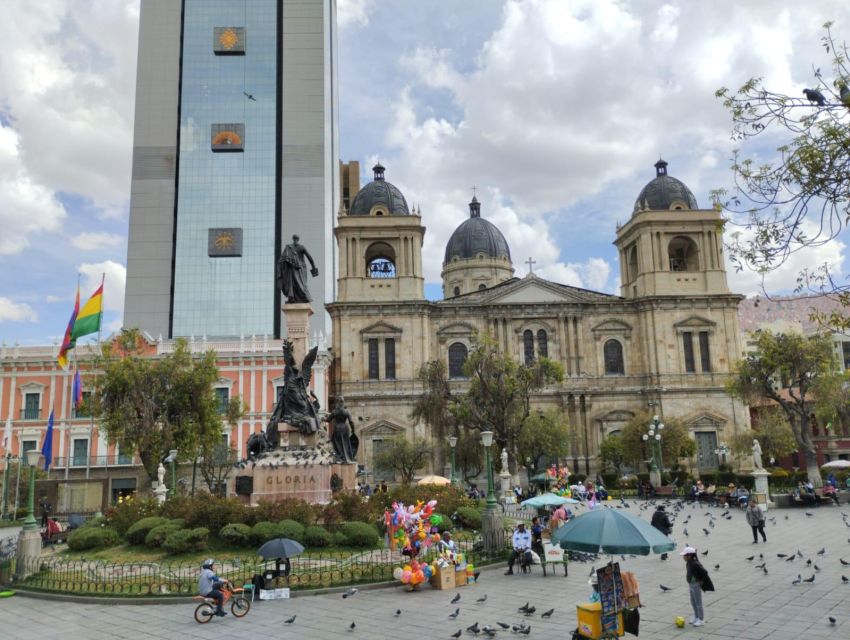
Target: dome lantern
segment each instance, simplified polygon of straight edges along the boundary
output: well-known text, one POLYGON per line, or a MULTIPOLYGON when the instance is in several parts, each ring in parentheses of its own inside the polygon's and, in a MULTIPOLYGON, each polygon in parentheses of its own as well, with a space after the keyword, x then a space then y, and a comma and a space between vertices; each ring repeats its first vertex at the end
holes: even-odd
POLYGON ((480 218, 480 203, 474 195, 472 200, 469 204, 470 218, 480 218))

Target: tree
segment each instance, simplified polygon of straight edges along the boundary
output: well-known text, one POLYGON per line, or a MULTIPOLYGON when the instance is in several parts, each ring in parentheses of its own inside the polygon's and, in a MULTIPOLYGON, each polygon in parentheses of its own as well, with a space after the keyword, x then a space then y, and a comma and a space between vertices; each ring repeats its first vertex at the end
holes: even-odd
POLYGON ((386 448, 376 455, 373 464, 376 469, 385 470, 392 470, 399 475, 403 484, 409 484, 413 479, 416 472, 424 467, 432 454, 431 444, 428 440, 416 438, 412 443, 403 436, 392 439, 386 448))
POLYGON ((833 435, 850 435, 850 370, 846 370, 842 373, 835 372, 830 375, 824 376, 817 381, 814 390, 815 398, 815 414, 819 422, 833 435))
POLYGON ((221 495, 221 487, 226 481, 235 464, 238 460, 238 452, 223 442, 219 442, 204 454, 199 465, 200 472, 211 494, 217 495, 221 495))
POLYGON ((455 421, 451 409, 454 402, 450 387, 445 363, 441 360, 435 360, 424 363, 418 372, 418 379, 424 386, 424 392, 418 396, 410 416, 412 420, 425 422, 431 429, 431 434, 435 442, 433 449, 435 453, 435 468, 442 470, 445 466, 445 440, 455 425, 455 421))
POLYGON ((811 416, 813 410, 812 391, 825 378, 834 375, 833 354, 831 340, 823 335, 805 336, 793 333, 787 334, 758 331, 753 334, 756 340, 755 350, 737 363, 734 376, 729 382, 727 390, 751 404, 767 400, 776 403, 786 415, 798 447, 804 453, 808 479, 813 485, 820 486, 821 482, 815 447, 812 441, 811 416))
POLYGON ((183 455, 196 456, 199 442, 211 445, 220 441, 221 425, 213 384, 219 379, 214 352, 210 351, 199 358, 193 358, 185 340, 176 340, 174 352, 155 359, 141 356, 138 330, 124 330, 113 345, 104 345, 102 383, 97 392, 102 427, 111 441, 118 442, 123 450, 137 450, 150 479, 155 479, 159 462, 171 448, 183 455))
POLYGON ((481 337, 472 348, 464 365, 464 372, 469 379, 469 389, 453 406, 453 412, 458 422, 476 431, 492 430, 498 450, 508 449, 510 470, 515 473, 519 439, 526 422, 531 413, 531 402, 533 393, 553 383, 563 380, 563 368, 559 363, 542 357, 528 364, 520 364, 509 355, 499 352, 495 341, 489 337, 481 337))
POLYGON ((768 406, 759 411, 757 421, 751 433, 742 433, 735 435, 732 439, 730 447, 732 454, 739 458, 746 458, 752 455, 753 439, 758 439, 762 450, 764 460, 780 458, 791 453, 796 450, 797 444, 787 418, 785 414, 776 406, 768 406))
MULTIPOLYGON (((661 430, 662 463, 666 462, 668 467, 673 465, 679 458, 690 457, 696 453, 696 443, 690 436, 687 428, 681 420, 675 417, 666 417, 662 420, 665 429, 661 430)), ((649 426, 654 416, 647 411, 641 411, 632 418, 624 427, 620 435, 625 460, 633 464, 638 468, 639 463, 650 459, 652 455, 650 448, 643 439, 643 435, 647 433, 649 426)))
POLYGON ((483 446, 478 432, 468 428, 462 427, 457 429, 458 437, 458 442, 456 448, 456 459, 457 469, 461 471, 464 481, 468 483, 471 479, 480 475, 484 469, 483 446))
POLYGON ((547 412, 535 412, 528 417, 518 437, 518 450, 519 460, 526 462, 533 474, 541 467, 541 461, 546 460, 552 461, 567 455, 569 451, 570 428, 567 416, 561 410, 551 410, 547 412))
POLYGON ((604 465, 608 466, 614 469, 618 475, 622 473, 627 459, 621 435, 619 434, 611 434, 604 439, 600 444, 599 456, 604 465))
MULTIPOLYGON (((733 140, 744 142, 760 136, 771 136, 778 130, 788 135, 788 141, 777 149, 778 159, 774 162, 755 161, 735 151, 732 169, 736 188, 731 193, 721 189, 712 194, 715 205, 737 216, 747 214, 746 233, 734 236, 730 258, 739 269, 746 267, 763 273, 781 266, 794 252, 821 245, 836 237, 847 223, 850 212, 850 73, 847 45, 837 46, 831 31, 832 23, 825 23, 822 44, 831 61, 831 70, 825 78, 819 67, 813 69, 813 89, 819 92, 806 97, 793 97, 768 90, 759 78, 750 79, 734 92, 722 86, 716 93, 733 118, 733 140)), ((828 264, 800 273, 797 289, 809 288, 837 295, 846 307, 850 302, 850 285, 833 281, 828 264)))

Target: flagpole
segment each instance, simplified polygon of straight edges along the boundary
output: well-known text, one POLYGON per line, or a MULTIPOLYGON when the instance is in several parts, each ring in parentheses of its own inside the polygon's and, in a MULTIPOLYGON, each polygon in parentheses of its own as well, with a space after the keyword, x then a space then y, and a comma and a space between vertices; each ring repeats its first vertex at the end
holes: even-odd
MULTIPOLYGON (((94 415, 93 407, 94 403, 94 398, 96 391, 96 384, 90 393, 90 404, 89 408, 90 414, 89 436, 86 475, 87 481, 90 477, 91 461, 91 455, 93 447, 94 415)), ((100 343, 102 335, 103 304, 105 276, 105 272, 102 272, 101 292, 101 310, 99 315, 97 339, 96 345, 95 354, 100 350, 100 343)), ((96 374, 94 371, 94 360, 90 364, 90 370, 96 381, 96 374)), ((108 466, 108 452, 106 463, 108 466)))

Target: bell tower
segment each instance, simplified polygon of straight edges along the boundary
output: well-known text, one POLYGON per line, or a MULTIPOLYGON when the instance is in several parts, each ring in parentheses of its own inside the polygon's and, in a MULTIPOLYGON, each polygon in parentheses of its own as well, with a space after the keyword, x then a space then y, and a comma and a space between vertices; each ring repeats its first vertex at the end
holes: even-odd
POLYGON ((419 211, 409 209, 406 200, 398 188, 385 180, 385 167, 377 163, 373 168, 373 180, 362 188, 353 199, 349 208, 341 207, 335 231, 339 254, 338 302, 367 301, 424 300, 424 277, 422 265, 422 246, 425 232, 419 211))
POLYGON ((723 220, 719 212, 713 209, 699 209, 694 195, 685 184, 667 173, 668 163, 660 159, 655 165, 656 177, 645 186, 637 198, 630 221, 618 228, 614 244, 618 247, 621 282, 621 295, 626 298, 637 298, 647 296, 729 294, 722 248, 723 220))

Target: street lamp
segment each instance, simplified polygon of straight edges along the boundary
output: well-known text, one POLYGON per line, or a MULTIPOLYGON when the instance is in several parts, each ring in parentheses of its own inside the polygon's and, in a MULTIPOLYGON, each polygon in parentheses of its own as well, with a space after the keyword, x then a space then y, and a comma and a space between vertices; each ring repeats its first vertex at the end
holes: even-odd
POLYGON ((3 489, 2 508, 2 512, 0 512, 0 520, 5 520, 9 519, 8 506, 8 498, 9 476, 10 466, 12 459, 11 453, 7 452, 5 458, 5 463, 3 489))
POLYGON ((496 510, 498 503, 495 493, 491 456, 491 447, 493 443, 493 432, 489 430, 481 431, 481 440, 485 450, 485 458, 487 473, 488 491, 486 505, 487 510, 496 510))
POLYGON ((23 531, 33 531, 38 529, 38 524, 34 516, 35 490, 35 474, 36 468, 41 457, 41 452, 37 449, 32 449, 26 452, 26 457, 27 463, 30 467, 30 479, 28 493, 27 514, 23 524, 23 531))
POLYGON ((172 481, 171 491, 171 495, 173 498, 176 494, 176 460, 178 452, 175 448, 169 451, 169 460, 171 468, 172 481))
POLYGON ((665 427, 660 421, 659 416, 655 415, 648 427, 648 432, 642 435, 643 441, 647 443, 652 454, 650 470, 651 482, 654 486, 659 486, 661 482, 661 471, 663 467, 661 448, 661 434, 665 427))
POLYGON ((452 485, 457 484, 456 469, 456 448, 458 440, 459 439, 455 436, 448 437, 448 442, 451 449, 451 475, 450 480, 452 485))

